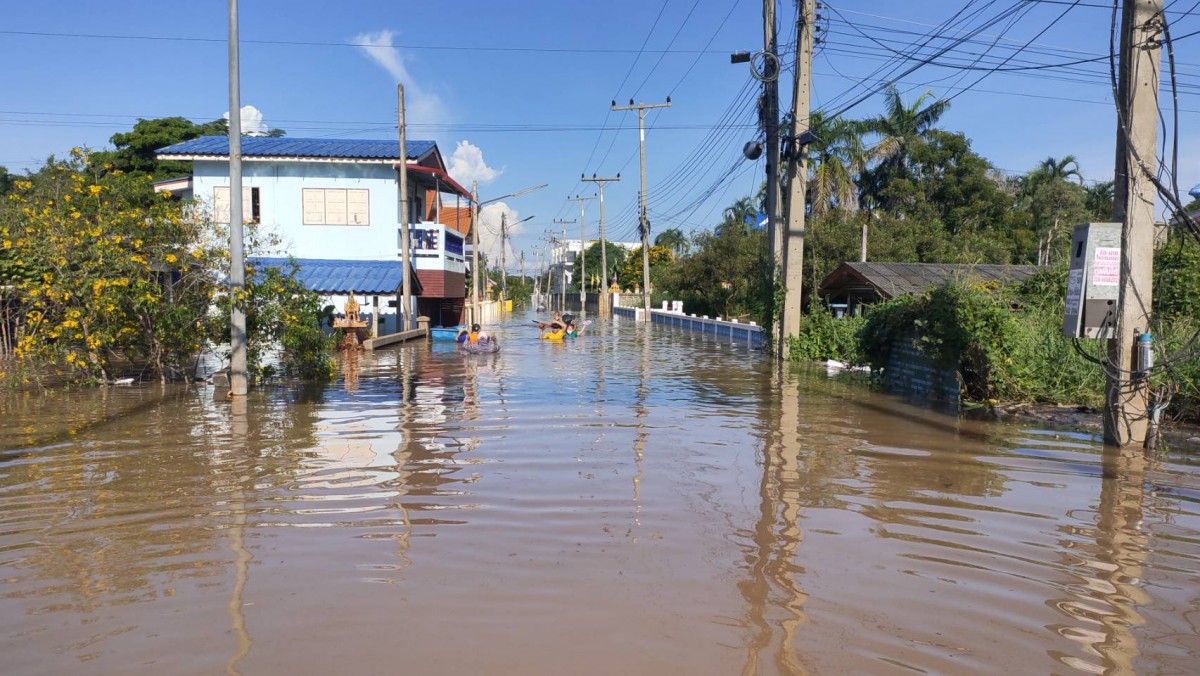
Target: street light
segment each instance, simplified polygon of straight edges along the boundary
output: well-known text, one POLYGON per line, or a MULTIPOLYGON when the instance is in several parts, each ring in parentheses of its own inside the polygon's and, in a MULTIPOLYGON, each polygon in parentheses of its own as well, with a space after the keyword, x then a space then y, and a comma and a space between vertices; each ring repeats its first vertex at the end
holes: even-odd
MULTIPOLYGON (((501 229, 501 247, 500 251, 501 259, 500 265, 502 290, 501 297, 504 302, 507 302, 507 290, 506 286, 507 276, 507 272, 505 262, 506 238, 506 222, 502 214, 501 229)), ((518 225, 530 220, 535 217, 531 215, 513 224, 518 225)))
POLYGON ((477 181, 472 181, 472 204, 471 219, 472 241, 472 292, 471 323, 478 323, 480 298, 479 292, 478 253, 479 246, 478 223, 478 213, 481 206, 505 199, 522 195, 545 188, 549 184, 544 184, 519 190, 513 193, 482 202, 478 201, 477 181))

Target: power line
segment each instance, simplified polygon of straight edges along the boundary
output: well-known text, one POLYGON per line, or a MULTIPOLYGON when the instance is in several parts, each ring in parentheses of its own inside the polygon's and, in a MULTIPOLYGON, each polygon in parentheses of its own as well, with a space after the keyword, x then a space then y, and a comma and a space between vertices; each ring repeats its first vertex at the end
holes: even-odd
MULTIPOLYGON (((683 54, 704 53, 722 54, 725 50, 715 50, 708 52, 684 49, 670 49, 658 50, 650 49, 558 47, 495 46, 438 44, 405 44, 375 45, 334 41, 265 40, 242 39, 240 44, 251 44, 279 46, 326 47, 348 47, 368 49, 375 47, 383 47, 412 50, 482 52, 547 53, 612 54, 671 53, 683 54)), ((196 43, 210 43, 223 46, 227 44, 226 38, 191 37, 187 36, 75 33, 39 31, 0 30, 0 35, 10 35, 32 37, 136 41, 196 43)))

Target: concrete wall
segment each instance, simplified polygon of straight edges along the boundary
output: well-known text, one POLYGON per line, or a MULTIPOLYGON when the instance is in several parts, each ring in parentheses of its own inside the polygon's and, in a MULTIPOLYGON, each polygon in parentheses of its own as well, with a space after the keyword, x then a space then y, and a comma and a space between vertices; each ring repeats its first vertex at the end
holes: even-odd
MULTIPOLYGON (((281 248, 266 255, 290 255, 300 258, 367 260, 395 260, 399 252, 397 191, 396 173, 390 163, 364 164, 324 162, 275 162, 245 160, 243 164, 243 187, 258 187, 260 191, 260 215, 262 227, 281 238, 281 248), (369 225, 303 225, 303 188, 369 189, 369 225)), ((215 186, 229 186, 228 161, 194 161, 194 198, 213 208, 215 186)))
MULTIPOLYGON (((753 323, 745 324, 734 321, 726 321, 682 313, 651 309, 650 316, 653 324, 692 331, 708 335, 718 339, 756 349, 764 344, 765 338, 762 328, 753 323)), ((613 306, 613 316, 635 321, 645 321, 645 310, 640 308, 613 306)))
POLYGON ((929 400, 949 404, 956 407, 960 404, 961 379, 956 371, 945 368, 934 362, 916 347, 914 334, 909 333, 902 336, 892 345, 888 363, 883 372, 883 383, 885 388, 893 392, 915 396, 929 400))

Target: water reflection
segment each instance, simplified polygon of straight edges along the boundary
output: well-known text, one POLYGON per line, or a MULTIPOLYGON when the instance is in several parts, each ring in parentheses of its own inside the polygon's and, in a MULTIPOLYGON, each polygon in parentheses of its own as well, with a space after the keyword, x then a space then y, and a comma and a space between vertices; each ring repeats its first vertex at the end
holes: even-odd
POLYGON ((1075 552, 1078 558, 1065 564, 1075 580, 1064 587, 1069 596, 1053 604, 1069 620, 1047 627, 1084 647, 1083 656, 1054 651, 1050 655, 1068 666, 1089 673, 1136 674, 1134 662, 1139 653, 1134 627, 1141 627, 1147 622, 1136 608, 1152 601, 1142 588, 1142 567, 1148 556, 1148 538, 1142 531, 1147 459, 1141 450, 1105 448, 1102 460, 1103 476, 1098 505, 1093 519, 1091 510, 1073 516, 1086 518, 1090 523, 1076 523, 1064 526, 1063 548, 1075 552))
POLYGON ((7 672, 309 673, 394 671, 398 651, 413 672, 516 673, 697 673, 1072 672, 1191 672, 1200 660, 1200 618, 1188 604, 1200 593, 1200 488, 1194 458, 1108 454, 1088 435, 960 420, 805 370, 775 372, 761 356, 702 337, 627 324, 596 324, 577 342, 548 346, 516 321, 498 328, 504 352, 470 356, 424 344, 340 356, 342 377, 324 388, 263 388, 234 403, 214 399, 211 388, 143 388, 53 395, 41 401, 3 395, 0 455, 0 644, 7 672))
POLYGON ((746 559, 749 578, 738 585, 746 601, 749 627, 752 631, 742 672, 747 675, 772 671, 784 674, 808 673, 795 643, 797 628, 807 621, 803 607, 807 596, 797 580, 805 571, 795 559, 804 538, 800 523, 802 503, 813 496, 804 493, 801 482, 810 478, 813 467, 801 469, 801 428, 799 391, 790 374, 775 370, 761 392, 762 409, 759 417, 765 424, 761 458, 762 472, 758 490, 759 516, 751 536, 754 546, 748 549, 746 559))
MULTIPOLYGON (((245 614, 245 591, 249 576, 250 564, 254 558, 245 545, 245 532, 247 521, 245 488, 239 482, 230 495, 230 510, 231 522, 228 528, 231 550, 234 554, 234 569, 235 579, 232 587, 228 608, 232 630, 237 639, 237 648, 225 666, 228 674, 240 674, 236 665, 250 653, 253 642, 247 629, 245 614)), ((241 443, 241 452, 247 452, 245 444, 248 437, 249 422, 247 416, 247 401, 241 396, 230 401, 230 425, 232 441, 235 448, 241 443)))

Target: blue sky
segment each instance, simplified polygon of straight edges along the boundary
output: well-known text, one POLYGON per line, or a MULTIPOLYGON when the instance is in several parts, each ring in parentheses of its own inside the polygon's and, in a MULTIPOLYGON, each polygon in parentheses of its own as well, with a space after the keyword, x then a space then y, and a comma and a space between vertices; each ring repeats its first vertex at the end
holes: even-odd
MULTIPOLYGON (((672 108, 648 114, 647 163, 652 227, 708 228, 729 203, 753 191, 762 179, 762 162, 739 161, 741 144, 756 137, 754 99, 758 91, 745 64, 730 65, 730 52, 762 49, 761 3, 748 0, 549 1, 428 3, 375 0, 241 0, 242 102, 262 113, 262 123, 297 137, 395 138, 395 82, 406 81, 411 139, 435 139, 461 179, 478 178, 483 201, 546 182, 549 188, 493 206, 490 218, 505 210, 513 220, 535 216, 518 228, 513 248, 529 255, 555 219, 578 219, 579 205, 566 197, 595 194, 594 185, 578 183, 580 173, 623 176, 606 190, 609 239, 634 239, 638 176, 636 114, 609 112, 609 100, 659 102, 671 95, 672 108)), ((977 151, 1005 171, 1026 172, 1047 156, 1076 155, 1088 180, 1111 180, 1116 120, 1106 79, 1107 61, 987 75, 950 66, 987 65, 1011 68, 1091 59, 1109 53, 1109 15, 1105 0, 1086 0, 1076 7, 1060 1, 832 0, 821 12, 824 41, 815 57, 813 107, 834 111, 876 86, 889 49, 901 51, 967 6, 972 28, 1010 8, 1010 13, 957 50, 898 79, 907 101, 930 89, 937 96, 956 95, 940 126, 967 134, 977 151), (975 60, 992 43, 992 55, 975 60)), ((227 112, 225 0, 44 1, 7 4, 0 29, 4 101, 0 106, 0 163, 17 172, 35 168, 47 156, 80 145, 104 147, 112 134, 129 129, 138 117, 184 116, 202 122, 227 112)), ((1179 181, 1183 192, 1200 180, 1195 124, 1200 114, 1200 40, 1199 36, 1179 39, 1175 52, 1180 78, 1179 181)), ((1200 17, 1192 0, 1166 0, 1175 37, 1200 29, 1200 17)), ((781 44, 788 44, 794 31, 795 5, 780 2, 781 44)), ((881 112, 877 95, 845 111, 854 118, 881 112)), ((594 201, 587 206, 588 237, 597 237, 598 208, 594 201)), ((948 30, 923 53, 947 43, 948 30)), ((790 86, 784 83, 781 99, 790 102, 790 86)))

